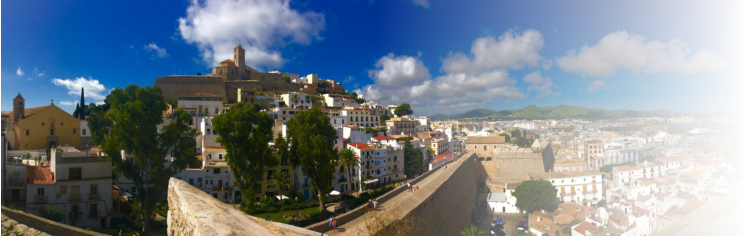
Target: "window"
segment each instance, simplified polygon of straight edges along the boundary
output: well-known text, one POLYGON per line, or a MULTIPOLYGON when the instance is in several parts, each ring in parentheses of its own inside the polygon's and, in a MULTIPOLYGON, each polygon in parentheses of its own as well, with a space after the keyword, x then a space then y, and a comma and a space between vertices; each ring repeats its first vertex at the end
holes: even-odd
POLYGON ((54 129, 50 129, 50 135, 54 135, 54 129))
POLYGON ((80 167, 76 167, 78 168, 69 168, 69 175, 68 179, 71 180, 78 180, 82 179, 82 168, 80 167))
POLYGON ((92 184, 90 187, 90 194, 93 195, 98 195, 99 191, 98 190, 98 184, 92 184))
POLYGON ((77 133, 76 132, 76 129, 74 127, 73 129, 73 134, 77 133))
POLYGON ((219 159, 222 159, 222 154, 219 154, 219 159))
POLYGON ((26 133, 27 137, 29 134, 29 130, 27 128, 26 133))
POLYGON ((67 185, 60 185, 60 194, 67 194, 67 185))
POLYGON ((213 171, 214 174, 220 174, 220 169, 218 168, 214 168, 213 171))
POLYGON ((208 128, 206 134, 211 134, 211 130, 209 129, 208 128))
POLYGON ((45 189, 43 188, 37 188, 37 196, 44 196, 45 194, 45 189))
POLYGON ((212 154, 208 154, 209 159, 212 159, 212 155, 211 157, 212 154))
POLYGON ((219 113, 219 109, 217 106, 215 109, 215 114, 218 114, 219 113))
POLYGON ((82 129, 82 135, 86 135, 86 129, 82 129))

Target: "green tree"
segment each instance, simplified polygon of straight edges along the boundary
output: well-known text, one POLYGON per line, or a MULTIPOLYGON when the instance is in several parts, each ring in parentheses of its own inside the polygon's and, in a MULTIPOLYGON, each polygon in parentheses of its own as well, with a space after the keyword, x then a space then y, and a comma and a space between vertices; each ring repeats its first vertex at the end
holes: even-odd
POLYGON ((409 104, 408 103, 404 103, 400 105, 395 109, 394 113, 398 116, 410 115, 414 113, 413 112, 409 104))
POLYGON ((86 110, 86 105, 84 97, 84 88, 81 88, 81 95, 80 102, 78 105, 80 106, 79 119, 85 119, 85 118, 88 114, 86 110))
MULTIPOLYGON (((338 138, 336 131, 331 124, 328 117, 319 110, 318 106, 314 106, 310 109, 296 113, 294 117, 287 122, 287 135, 290 139, 290 148, 289 152, 292 162, 297 162, 305 170, 307 175, 317 189, 324 190, 331 186, 334 176, 335 169, 338 159, 338 152, 334 145, 335 140, 338 138)), ((318 191, 320 206, 320 211, 324 211, 323 195, 325 191, 318 191)))
POLYGON ((294 94, 291 98, 291 101, 293 104, 294 109, 297 105, 300 99, 298 95, 294 94))
POLYGON ((358 158, 353 150, 349 148, 343 148, 343 149, 339 154, 339 161, 341 166, 347 167, 348 173, 348 180, 350 188, 350 193, 353 193, 353 188, 351 176, 351 167, 357 167, 360 163, 359 158, 358 158))
POLYGON ((511 142, 511 138, 508 134, 504 133, 500 134, 501 137, 502 135, 505 139, 505 143, 509 143, 511 142))
POLYGON ((197 72, 197 76, 201 76, 202 74, 199 72, 197 72))
POLYGON ((283 78, 282 78, 284 83, 289 83, 291 82, 291 78, 288 76, 283 76, 283 78))
POLYGON ((466 228, 462 231, 460 233, 461 236, 481 236, 485 235, 485 231, 484 231, 480 229, 474 225, 470 225, 470 226, 466 228))
POLYGON ((55 222, 59 222, 63 220, 64 216, 64 214, 62 210, 58 207, 47 204, 42 207, 39 211, 41 217, 51 220, 55 222))
POLYGON ((380 132, 381 132, 383 136, 387 136, 387 129, 388 131, 387 127, 381 127, 379 128, 378 128, 380 132))
POLYGON ((76 104, 76 107, 72 115, 77 118, 81 117, 79 116, 80 114, 80 104, 76 104))
POLYGON ((230 168, 242 194, 243 198, 240 204, 240 209, 250 214, 255 208, 254 199, 255 191, 255 180, 260 179, 267 168, 279 165, 278 161, 273 155, 267 144, 273 139, 272 127, 274 122, 268 113, 260 112, 253 104, 239 103, 234 103, 227 112, 217 115, 212 120, 214 131, 218 133, 216 142, 220 143, 226 150, 225 160, 230 168))
POLYGON ((408 137, 405 141, 404 146, 404 153, 405 157, 404 164, 404 171, 407 176, 415 176, 423 165, 423 154, 419 148, 414 147, 410 141, 412 140, 412 137, 408 137))
POLYGON ((191 163, 197 161, 195 156, 196 138, 199 132, 188 125, 193 116, 179 109, 167 118, 162 117, 167 107, 159 87, 130 85, 124 89, 116 88, 106 97, 104 105, 90 113, 87 119, 95 145, 101 149, 113 162, 112 172, 124 176, 132 181, 138 193, 135 197, 135 202, 140 205, 137 212, 143 220, 143 231, 150 235, 150 216, 152 216, 157 203, 162 201, 170 178, 183 170, 191 163), (121 155, 122 151, 130 155, 125 158, 121 155), (164 125, 164 120, 170 121, 164 125), (169 164, 164 164, 167 159, 169 164))
POLYGON ((533 212, 549 207, 556 198, 557 194, 557 189, 550 183, 552 182, 542 179, 534 179, 521 182, 517 187, 513 195, 517 198, 516 206, 528 213, 528 218, 533 212))
POLYGON ((567 226, 562 229, 562 233, 565 235, 571 235, 571 227, 569 226, 567 226))
POLYGON ((292 183, 287 173, 288 172, 279 171, 275 171, 272 176, 272 179, 269 181, 279 190, 279 194, 281 197, 280 204, 281 208, 283 204, 283 198, 282 200, 283 192, 283 188, 290 188, 292 187, 292 183))
POLYGON ((735 167, 735 171, 738 175, 738 179, 743 182, 743 178, 740 174, 740 140, 743 139, 743 135, 738 135, 730 141, 730 144, 726 144, 722 146, 723 152, 725 156, 725 160, 730 163, 735 167))
POLYGON ((603 198, 602 200, 599 200, 597 204, 597 207, 600 208, 605 208, 606 206, 606 202, 603 198))
POLYGON ((380 116, 380 120, 382 121, 386 121, 390 119, 391 117, 387 114, 383 114, 380 116))

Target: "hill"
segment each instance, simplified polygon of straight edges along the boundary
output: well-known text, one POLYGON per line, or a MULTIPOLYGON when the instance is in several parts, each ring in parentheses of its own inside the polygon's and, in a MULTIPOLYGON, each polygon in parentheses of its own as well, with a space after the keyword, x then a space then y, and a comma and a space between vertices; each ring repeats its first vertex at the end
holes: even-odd
POLYGON ((683 115, 683 113, 662 110, 648 111, 636 111, 625 109, 615 110, 595 109, 591 109, 580 106, 570 106, 566 105, 539 107, 533 105, 529 105, 519 110, 506 110, 496 111, 485 109, 476 109, 468 111, 462 114, 446 115, 440 114, 429 117, 433 120, 462 119, 473 119, 477 118, 492 119, 569 119, 573 118, 594 119, 609 119, 628 118, 651 117, 655 116, 662 117, 674 117, 683 115))

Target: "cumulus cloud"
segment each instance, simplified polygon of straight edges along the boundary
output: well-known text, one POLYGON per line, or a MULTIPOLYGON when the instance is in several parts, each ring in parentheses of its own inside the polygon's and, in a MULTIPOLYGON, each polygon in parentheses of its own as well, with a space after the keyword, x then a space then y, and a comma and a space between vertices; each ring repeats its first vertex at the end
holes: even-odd
POLYGON ((368 71, 369 75, 375 82, 377 84, 384 87, 393 88, 411 85, 422 82, 430 78, 431 76, 428 70, 419 58, 408 56, 396 56, 392 53, 377 60, 374 69, 368 71))
POLYGON ((152 53, 151 58, 151 59, 158 58, 165 58, 169 56, 169 54, 167 53, 165 48, 161 48, 153 42, 149 44, 144 46, 144 49, 152 53))
POLYGON ((535 91, 537 99, 548 96, 552 96, 554 97, 560 95, 560 92, 553 92, 552 90, 555 86, 550 78, 550 77, 543 78, 538 70, 527 75, 523 78, 523 82, 531 84, 527 89, 528 94, 535 91))
POLYGON ((84 96, 96 100, 104 100, 106 96, 110 91, 103 85, 97 80, 91 78, 87 79, 79 77, 74 80, 68 79, 62 79, 56 78, 51 81, 57 86, 63 86, 69 90, 68 94, 72 95, 76 95, 80 96, 81 92, 81 88, 85 89, 84 96))
POLYGON ((648 74, 667 72, 690 74, 704 72, 717 72, 729 67, 729 60, 702 49, 693 54, 680 39, 675 39, 667 43, 656 41, 650 41, 640 35, 630 34, 625 31, 619 31, 607 35, 598 41, 597 45, 592 46, 584 45, 579 51, 573 50, 568 51, 566 56, 561 57, 556 60, 556 64, 566 72, 576 73, 594 78, 608 77, 616 74, 619 68, 623 68, 637 74, 643 73, 648 74))
POLYGON ((412 0, 413 4, 421 6, 425 8, 428 8, 430 6, 430 2, 427 0, 412 0))
POLYGON ((594 93, 600 90, 608 90, 613 88, 608 86, 607 85, 606 81, 602 80, 595 80, 591 83, 587 85, 589 86, 586 88, 586 91, 590 93, 594 93))
POLYGON ((59 102, 61 105, 68 106, 74 106, 80 103, 78 102, 80 101, 61 101, 59 102))
POLYGON ((343 81, 344 83, 348 83, 354 80, 355 78, 353 76, 350 76, 346 77, 343 81))
POLYGON ((269 0, 229 0, 203 1, 193 0, 187 10, 187 15, 179 19, 179 31, 182 37, 186 42, 196 44, 201 52, 203 60, 211 65, 216 65, 223 60, 233 58, 233 48, 240 43, 245 50, 245 61, 248 66, 259 68, 279 68, 286 62, 278 49, 294 43, 308 45, 314 40, 321 40, 320 32, 325 29, 325 20, 323 14, 310 11, 300 12, 290 8, 290 0, 277 1, 269 0))
POLYGON ((17 75, 19 76, 23 76, 24 74, 24 73, 21 68, 22 67, 18 67, 17 71, 16 72, 17 75))
POLYGON ((459 52, 456 53, 450 52, 443 61, 442 70, 446 72, 452 72, 457 73, 461 72, 487 70, 499 67, 511 69, 519 69, 528 66, 542 66, 544 68, 549 68, 552 62, 543 58, 538 53, 542 47, 544 42, 543 36, 537 30, 529 29, 518 34, 511 30, 496 38, 492 36, 488 36, 479 38, 474 41, 471 50, 471 55, 469 56, 459 52))

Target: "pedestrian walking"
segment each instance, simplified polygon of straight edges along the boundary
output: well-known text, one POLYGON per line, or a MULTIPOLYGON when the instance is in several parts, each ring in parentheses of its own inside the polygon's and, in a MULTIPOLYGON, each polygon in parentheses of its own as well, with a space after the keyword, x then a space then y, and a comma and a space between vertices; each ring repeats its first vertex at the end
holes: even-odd
POLYGON ((337 219, 333 219, 332 225, 333 227, 333 231, 336 232, 337 232, 337 219))

